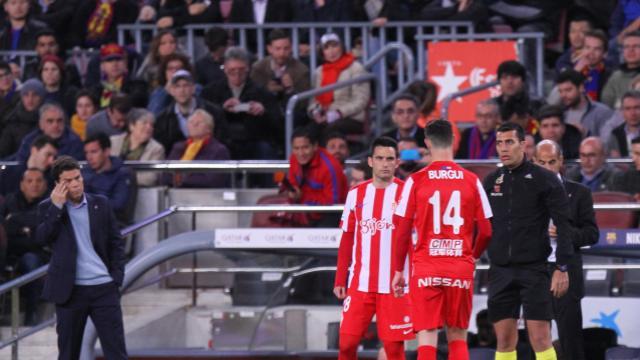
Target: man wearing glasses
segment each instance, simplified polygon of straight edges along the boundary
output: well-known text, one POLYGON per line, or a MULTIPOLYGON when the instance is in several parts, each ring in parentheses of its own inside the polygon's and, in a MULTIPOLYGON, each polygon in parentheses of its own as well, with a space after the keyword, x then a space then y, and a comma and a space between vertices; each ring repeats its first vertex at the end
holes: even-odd
POLYGON ((384 135, 398 141, 404 138, 412 137, 416 139, 416 143, 421 147, 424 147, 424 131, 416 124, 419 116, 418 111, 418 101, 412 94, 402 94, 393 101, 392 107, 391 118, 396 128, 384 134, 384 135))

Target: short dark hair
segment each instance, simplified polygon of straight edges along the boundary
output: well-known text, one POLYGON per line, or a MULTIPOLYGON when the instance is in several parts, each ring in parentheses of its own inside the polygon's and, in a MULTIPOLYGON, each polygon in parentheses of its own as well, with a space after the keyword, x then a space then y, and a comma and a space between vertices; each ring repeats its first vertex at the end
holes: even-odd
POLYGON ((392 109, 395 108, 397 102, 400 101, 409 101, 413 102, 417 109, 420 105, 419 101, 417 97, 410 93, 402 93, 393 99, 391 106, 392 109))
POLYGON ((229 36, 228 31, 219 27, 212 27, 205 32, 204 37, 205 44, 211 53, 222 47, 226 47, 228 44, 229 36))
POLYGON ((637 136, 639 137, 634 137, 636 138, 632 139, 631 143, 632 145, 636 144, 640 144, 640 136, 637 136))
POLYGON ((608 38, 604 31, 603 31, 599 29, 596 29, 586 32, 585 37, 591 37, 599 39, 602 43, 604 52, 608 52, 608 38))
POLYGON ((113 95, 109 104, 108 108, 113 111, 114 109, 122 114, 127 114, 133 107, 131 99, 128 94, 122 93, 118 93, 113 95))
POLYGON ((564 112, 562 107, 557 105, 545 105, 539 110, 538 115, 538 120, 541 124, 544 119, 556 117, 560 120, 560 122, 564 124, 564 112))
POLYGON ((82 97, 88 97, 93 104, 96 110, 100 108, 99 103, 99 101, 94 94, 94 93, 87 89, 81 89, 76 92, 75 99, 76 104, 77 100, 82 97))
POLYGON ((294 130, 294 131, 291 137, 291 141, 292 143, 294 139, 301 137, 307 138, 312 144, 317 144, 318 142, 318 138, 316 133, 307 127, 301 127, 299 128, 294 130))
POLYGON ((500 105, 500 115, 503 121, 507 121, 515 114, 521 117, 531 113, 529 101, 528 97, 524 96, 514 96, 509 98, 500 105))
POLYGON ((48 27, 46 27, 42 29, 38 31, 37 31, 35 36, 36 42, 41 37, 46 36, 50 36, 52 37, 58 42, 56 33, 51 29, 48 27))
POLYGON ((77 160, 70 156, 64 155, 57 158, 54 162, 51 169, 51 174, 54 180, 58 182, 60 174, 66 171, 76 170, 80 170, 80 166, 77 160))
POLYGON ((324 142, 325 147, 331 139, 340 139, 346 142, 347 142, 347 138, 346 137, 343 133, 336 131, 330 133, 325 137, 324 142))
POLYGON ((503 75, 511 75, 520 77, 524 81, 526 81, 527 77, 525 68, 522 64, 517 61, 513 60, 508 60, 501 63, 498 67, 497 71, 499 80, 503 75))
POLYGON ((574 86, 578 87, 585 83, 585 77, 579 72, 573 69, 569 69, 561 72, 556 78, 556 84, 559 84, 567 82, 571 82, 574 86))
POLYGON ((628 32, 623 35, 623 40, 632 37, 640 37, 640 32, 639 30, 635 30, 635 31, 628 32))
POLYGON ((415 137, 411 136, 403 136, 398 139, 397 143, 404 142, 410 142, 414 143, 418 146, 420 146, 420 145, 415 137))
POLYGON ((166 71, 169 63, 173 61, 179 61, 182 63, 183 69, 188 71, 193 75, 193 69, 190 60, 187 56, 180 53, 173 53, 164 57, 160 63, 158 74, 158 78, 160 85, 164 86, 170 79, 166 79, 166 71))
POLYGON ((355 164, 353 168, 357 170, 362 171, 364 174, 364 180, 368 180, 372 178, 372 170, 368 163, 367 159, 362 159, 356 164, 355 164))
POLYGON ((269 32, 268 39, 268 44, 270 44, 274 41, 284 39, 291 39, 289 34, 286 30, 280 29, 274 29, 269 32))
POLYGON ((31 147, 34 147, 39 150, 43 148, 44 146, 49 145, 53 146, 54 148, 59 149, 59 145, 57 141, 46 135, 43 135, 36 137, 32 143, 31 142, 31 147))
POLYGON ((25 170, 22 174, 21 179, 21 181, 24 180, 24 175, 25 177, 26 173, 31 171, 38 172, 44 177, 45 175, 44 171, 42 169, 34 167, 30 167, 26 169, 25 170))
POLYGON ((430 122, 426 125, 424 130, 425 138, 430 140, 433 146, 439 148, 443 148, 450 147, 453 142, 453 132, 452 125, 449 121, 438 119, 430 122))
POLYGON ((9 63, 5 61, 1 60, 0 61, 0 69, 6 70, 9 73, 13 72, 12 71, 12 70, 9 63))
POLYGON ((515 131, 518 139, 520 141, 524 141, 525 139, 525 133, 523 128, 518 124, 511 122, 506 122, 502 124, 501 124, 496 131, 498 133, 502 133, 506 132, 515 131))
POLYGON ((392 147, 394 150, 396 157, 398 156, 398 146, 397 141, 387 136, 381 136, 375 139, 374 139, 370 147, 370 149, 369 156, 373 156, 376 147, 392 147))
POLYGON ((104 133, 101 132, 88 137, 87 137, 85 141, 84 142, 85 145, 91 143, 92 143, 97 141, 101 149, 104 150, 111 147, 111 142, 109 136, 108 136, 104 133))
POLYGON ((640 99, 640 91, 638 90, 628 90, 622 95, 621 99, 621 103, 624 102, 625 99, 630 98, 636 99, 640 99))

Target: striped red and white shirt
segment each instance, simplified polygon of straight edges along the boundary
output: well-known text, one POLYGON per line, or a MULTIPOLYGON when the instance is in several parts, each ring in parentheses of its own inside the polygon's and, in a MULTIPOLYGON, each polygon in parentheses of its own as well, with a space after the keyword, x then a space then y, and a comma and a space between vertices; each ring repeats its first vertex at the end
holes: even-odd
MULTIPOLYGON (((352 188, 348 193, 340 225, 343 232, 339 252, 335 286, 346 286, 347 270, 349 270, 348 287, 359 291, 386 294, 391 292, 390 284, 393 276, 393 234, 396 227, 393 222, 395 209, 400 199, 404 183, 401 179, 394 178, 391 184, 384 188, 378 189, 374 187, 372 180, 366 181, 352 188)), ((406 259, 404 268, 409 268, 406 259)))

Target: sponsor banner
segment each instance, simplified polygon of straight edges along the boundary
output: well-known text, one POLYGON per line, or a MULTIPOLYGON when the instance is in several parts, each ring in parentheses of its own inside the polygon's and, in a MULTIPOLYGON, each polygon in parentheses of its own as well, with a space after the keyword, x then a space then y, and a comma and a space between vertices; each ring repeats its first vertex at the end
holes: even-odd
MULTIPOLYGON (((428 71, 429 80, 435 83, 438 88, 437 108, 441 109, 443 99, 453 93, 472 87, 491 82, 497 79, 497 67, 503 61, 517 59, 517 44, 513 41, 445 42, 428 42, 427 47, 428 71)), ((475 106, 479 101, 500 95, 500 90, 497 86, 454 100, 451 104, 449 111, 449 121, 471 121, 475 119, 475 106)))
POLYGON ((342 231, 340 228, 321 228, 311 229, 289 228, 239 228, 237 229, 219 229, 215 230, 214 241, 216 248, 239 249, 248 248, 252 249, 261 248, 277 249, 282 248, 338 249, 342 231))
POLYGON ((600 238, 598 243, 593 247, 604 247, 613 246, 617 247, 621 246, 630 247, 636 247, 640 248, 640 229, 600 229, 600 238))

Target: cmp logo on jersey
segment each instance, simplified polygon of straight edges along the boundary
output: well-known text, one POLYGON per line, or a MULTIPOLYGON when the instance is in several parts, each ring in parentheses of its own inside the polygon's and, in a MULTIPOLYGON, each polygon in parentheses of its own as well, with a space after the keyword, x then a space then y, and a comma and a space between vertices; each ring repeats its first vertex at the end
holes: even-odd
POLYGON ((463 240, 457 239, 431 239, 429 246, 429 256, 448 256, 459 257, 463 255, 463 240))
POLYGON ((365 220, 360 223, 361 231, 362 234, 369 234, 372 236, 374 236, 378 230, 382 230, 395 229, 394 223, 388 221, 385 219, 381 219, 379 220, 375 218, 371 218, 366 220, 365 220))

